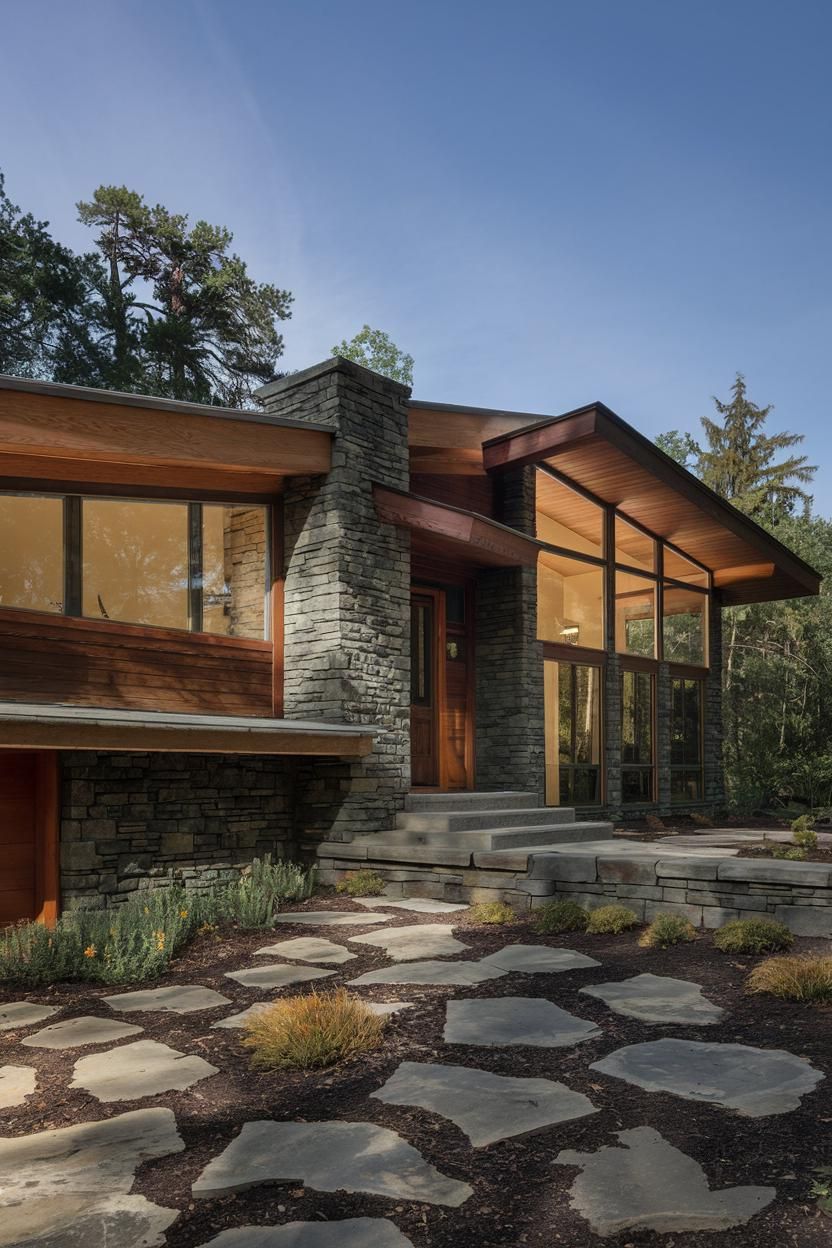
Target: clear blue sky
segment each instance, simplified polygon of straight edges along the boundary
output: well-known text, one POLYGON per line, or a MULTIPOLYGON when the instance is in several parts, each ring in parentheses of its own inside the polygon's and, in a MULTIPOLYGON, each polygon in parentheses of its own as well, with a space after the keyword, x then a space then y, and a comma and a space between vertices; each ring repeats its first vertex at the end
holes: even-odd
POLYGON ((295 0, 1 1, 3 64, 0 80, 0 160, 12 199, 53 223, 55 235, 78 247, 89 243, 72 206, 101 183, 126 183, 154 202, 229 226, 255 277, 288 286, 297 296, 283 365, 297 369, 327 356, 333 343, 369 321, 415 355, 418 398, 554 413, 599 398, 650 436, 674 426, 694 431, 714 392, 725 397, 736 370, 745 372, 753 400, 775 403, 774 426, 805 432, 807 453, 822 466, 816 490, 817 509, 832 514, 832 441, 827 379, 832 327, 831 5, 825 0, 696 0, 611 0, 493 3, 489 0, 295 0))

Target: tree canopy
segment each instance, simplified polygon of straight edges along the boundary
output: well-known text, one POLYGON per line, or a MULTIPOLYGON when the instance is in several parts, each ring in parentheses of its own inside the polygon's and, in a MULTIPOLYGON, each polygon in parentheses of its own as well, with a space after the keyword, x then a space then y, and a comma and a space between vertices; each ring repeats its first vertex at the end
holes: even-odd
POLYGON ((351 360, 405 385, 412 386, 413 378, 414 360, 412 356, 400 350, 385 332, 364 324, 361 330, 349 341, 344 340, 332 348, 332 354, 351 360))
POLYGON ((0 176, 0 370, 61 381, 237 407, 249 402, 255 387, 273 378, 284 346, 278 323, 291 317, 292 294, 273 284, 257 282, 232 248, 231 230, 200 220, 191 225, 187 216, 147 204, 141 194, 124 186, 99 186, 90 200, 77 204, 79 220, 95 231, 94 251, 78 256, 51 237, 47 224, 24 214, 6 197, 0 176))

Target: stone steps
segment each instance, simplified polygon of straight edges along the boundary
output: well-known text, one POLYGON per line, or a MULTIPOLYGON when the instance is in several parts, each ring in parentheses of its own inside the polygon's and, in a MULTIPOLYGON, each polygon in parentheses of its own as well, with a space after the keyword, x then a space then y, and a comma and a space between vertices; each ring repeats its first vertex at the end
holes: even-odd
POLYGON ((476 827, 462 830, 450 829, 420 831, 400 829, 359 838, 350 844, 366 847, 373 852, 383 846, 385 851, 398 850, 403 861, 407 861, 408 853, 415 850, 446 849, 469 852, 506 850, 518 846, 550 846, 576 842, 605 840, 612 837, 612 825, 604 822, 580 823, 558 823, 546 823, 500 827, 476 827))
POLYGON ((504 791, 463 791, 439 793, 410 793, 405 798, 405 812, 460 812, 464 811, 533 808, 538 806, 539 796, 536 792, 503 790, 504 791))
MULTIPOLYGON (((456 835, 463 832, 493 829, 528 828, 539 826, 550 828, 575 825, 575 811, 571 808, 538 807, 531 808, 479 809, 471 810, 402 812, 396 816, 396 832, 456 835)), ((388 836, 386 832, 380 835, 388 836)))

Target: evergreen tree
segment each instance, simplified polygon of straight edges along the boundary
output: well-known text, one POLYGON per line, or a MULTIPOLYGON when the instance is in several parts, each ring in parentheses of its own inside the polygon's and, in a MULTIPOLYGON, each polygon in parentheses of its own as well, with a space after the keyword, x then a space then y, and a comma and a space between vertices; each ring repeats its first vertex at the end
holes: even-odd
POLYGON ((672 459, 688 470, 693 470, 702 452, 698 444, 691 434, 674 429, 657 436, 655 440, 656 446, 672 459))
POLYGON ((802 487, 811 483, 816 467, 809 465, 807 456, 790 454, 781 459, 776 458, 782 453, 791 451, 803 442, 803 435, 787 433, 765 434, 765 425, 773 406, 759 407, 747 398, 745 378, 738 373, 731 389, 732 399, 728 404, 713 397, 720 420, 701 417, 707 445, 699 451, 696 471, 703 481, 723 497, 757 520, 773 526, 786 515, 793 514, 800 503, 805 508, 811 505, 811 497, 802 487))
POLYGON ((332 354, 351 360, 405 385, 412 386, 413 378, 414 360, 412 356, 401 351, 384 331, 373 329, 366 323, 350 341, 344 340, 332 348, 332 354))
POLYGON ((79 220, 100 230, 96 241, 107 268, 99 291, 104 307, 103 321, 112 352, 113 384, 118 389, 138 390, 174 398, 239 407, 251 398, 253 389, 272 378, 284 344, 276 322, 291 317, 292 294, 270 284, 254 282, 241 258, 229 251, 233 236, 229 230, 200 221, 190 228, 187 216, 171 213, 161 205, 149 207, 141 196, 125 187, 98 187, 91 201, 78 204, 79 220))

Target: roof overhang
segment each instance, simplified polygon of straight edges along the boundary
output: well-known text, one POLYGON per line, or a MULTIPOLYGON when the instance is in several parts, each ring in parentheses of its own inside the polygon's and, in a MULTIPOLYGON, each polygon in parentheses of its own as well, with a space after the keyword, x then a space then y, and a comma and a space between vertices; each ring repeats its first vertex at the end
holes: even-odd
POLYGON ((284 477, 329 472, 333 428, 255 411, 235 410, 95 389, 35 381, 0 375, 0 475, 6 479, 141 485, 267 493, 278 490, 284 477))
POLYGON ((528 464, 549 465, 604 502, 613 505, 648 530, 669 541, 710 569, 724 605, 734 605, 818 594, 822 577, 761 527, 720 497, 600 402, 493 437, 483 443, 483 464, 491 473, 528 464))
POLYGON ((310 721, 133 711, 8 702, 0 703, 0 748, 217 753, 354 758, 370 754, 378 729, 373 726, 321 723, 310 721))
POLYGON ((382 521, 406 528, 423 539, 422 548, 425 553, 451 558, 469 565, 506 567, 535 566, 542 544, 508 527, 479 515, 406 492, 375 485, 373 491, 377 514, 382 521))

